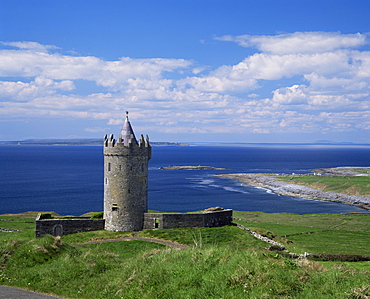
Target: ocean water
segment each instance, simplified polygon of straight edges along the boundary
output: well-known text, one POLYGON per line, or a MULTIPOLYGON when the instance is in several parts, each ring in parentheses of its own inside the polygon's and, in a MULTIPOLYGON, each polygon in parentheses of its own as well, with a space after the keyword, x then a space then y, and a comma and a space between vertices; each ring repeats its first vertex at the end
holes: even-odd
MULTIPOLYGON (((286 145, 231 145, 229 146, 173 146, 153 147, 153 156, 149 164, 149 209, 167 212, 178 212, 195 211, 215 206, 245 211, 286 212, 303 214, 322 213, 364 212, 364 210, 344 204, 280 196, 264 189, 252 187, 233 180, 206 176, 211 174, 245 172, 260 173, 310 173, 313 168, 348 166, 370 166, 370 146, 286 145), (223 170, 164 170, 159 168, 170 165, 202 165, 226 168, 223 170)), ((80 215, 86 212, 103 210, 103 148, 98 146, 0 146, 0 214, 30 211, 54 211, 63 215, 80 215)))

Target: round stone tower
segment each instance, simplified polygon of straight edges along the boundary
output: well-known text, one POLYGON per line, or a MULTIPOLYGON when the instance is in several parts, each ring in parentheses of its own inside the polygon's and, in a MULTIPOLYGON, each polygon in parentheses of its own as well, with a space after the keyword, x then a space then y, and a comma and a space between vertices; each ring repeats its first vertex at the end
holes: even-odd
POLYGON ((105 229, 113 231, 138 231, 143 229, 144 215, 147 211, 148 207, 148 162, 151 157, 151 148, 148 135, 144 141, 143 134, 138 142, 136 139, 128 117, 128 112, 126 112, 126 117, 117 142, 112 135, 104 137, 104 207, 105 229))

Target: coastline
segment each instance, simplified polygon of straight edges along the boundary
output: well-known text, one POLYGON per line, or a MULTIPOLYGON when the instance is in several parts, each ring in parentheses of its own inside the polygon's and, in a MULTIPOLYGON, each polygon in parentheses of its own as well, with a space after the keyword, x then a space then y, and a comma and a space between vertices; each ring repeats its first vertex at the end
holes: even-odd
POLYGON ((275 193, 280 195, 294 197, 328 201, 339 202, 346 204, 357 206, 366 210, 370 210, 370 197, 350 195, 315 189, 306 186, 285 182, 275 177, 262 174, 240 173, 235 173, 233 174, 222 174, 208 175, 210 176, 227 178, 237 180, 251 186, 268 189, 275 193))

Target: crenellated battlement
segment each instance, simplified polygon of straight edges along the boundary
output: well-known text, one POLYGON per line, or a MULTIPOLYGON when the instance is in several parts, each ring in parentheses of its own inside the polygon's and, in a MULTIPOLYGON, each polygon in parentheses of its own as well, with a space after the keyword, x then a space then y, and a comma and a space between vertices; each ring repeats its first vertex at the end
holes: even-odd
POLYGON ((132 135, 126 146, 124 141, 122 138, 118 138, 118 140, 114 139, 114 135, 110 133, 110 136, 104 135, 104 155, 108 156, 112 155, 117 156, 148 156, 148 160, 152 159, 151 158, 151 147, 148 135, 144 140, 144 136, 142 134, 138 142, 136 140, 134 136, 132 135))
POLYGON ((127 143, 125 140, 120 137, 119 138, 118 140, 114 139, 114 135, 112 134, 108 137, 107 133, 104 137, 104 147, 113 147, 118 146, 131 147, 136 146, 140 148, 146 147, 145 148, 151 147, 149 142, 149 138, 147 134, 145 140, 144 137, 141 133, 141 135, 139 141, 137 142, 134 135, 132 133, 127 143), (129 145, 124 145, 127 144, 129 145))

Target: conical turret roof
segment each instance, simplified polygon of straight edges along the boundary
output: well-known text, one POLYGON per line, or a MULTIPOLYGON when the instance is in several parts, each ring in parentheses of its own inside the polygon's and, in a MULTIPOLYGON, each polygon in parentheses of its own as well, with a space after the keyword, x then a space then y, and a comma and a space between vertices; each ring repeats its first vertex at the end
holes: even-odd
POLYGON ((132 143, 133 141, 136 145, 137 143, 137 141, 132 127, 129 120, 128 115, 128 111, 126 111, 126 118, 124 123, 121 129, 119 137, 120 138, 124 141, 122 141, 124 145, 124 146, 128 146, 131 138, 133 138, 132 143))

